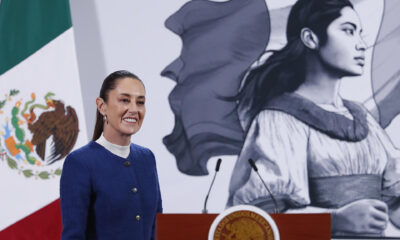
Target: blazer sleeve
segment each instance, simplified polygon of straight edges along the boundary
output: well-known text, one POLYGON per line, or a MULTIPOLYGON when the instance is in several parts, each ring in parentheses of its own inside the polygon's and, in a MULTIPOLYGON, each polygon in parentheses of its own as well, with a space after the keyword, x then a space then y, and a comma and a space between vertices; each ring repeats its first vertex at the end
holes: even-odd
POLYGON ((62 230, 62 240, 85 240, 86 238, 87 219, 90 202, 91 186, 90 174, 88 168, 84 163, 84 159, 72 153, 66 159, 63 168, 60 184, 60 194, 62 218, 63 229, 62 230))

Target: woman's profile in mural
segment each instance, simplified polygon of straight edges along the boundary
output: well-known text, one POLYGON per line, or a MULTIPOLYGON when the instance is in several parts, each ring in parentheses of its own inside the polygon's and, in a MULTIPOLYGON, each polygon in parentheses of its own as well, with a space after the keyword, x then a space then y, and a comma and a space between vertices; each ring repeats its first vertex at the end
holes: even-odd
POLYGON ((396 226, 400 226, 399 198, 400 194, 400 154, 393 146, 383 129, 361 104, 342 99, 339 93, 340 78, 361 75, 364 67, 366 46, 361 36, 362 28, 360 20, 351 3, 346 0, 300 0, 295 3, 289 15, 286 33, 288 42, 281 50, 275 51, 265 62, 248 73, 244 85, 236 98, 239 102, 239 114, 247 133, 244 145, 234 168, 230 184, 228 206, 240 204, 249 204, 257 206, 269 212, 274 209, 273 201, 257 175, 253 172, 248 162, 249 158, 254 159, 260 172, 277 201, 279 210, 289 212, 294 209, 301 209, 332 213, 332 233, 337 234, 380 234, 386 227, 389 220, 396 226))
MULTIPOLYGON (((334 235, 380 235, 390 222, 400 227, 400 154, 382 128, 389 122, 379 124, 360 103, 343 99, 339 94, 341 78, 362 75, 364 70, 366 46, 361 36, 362 24, 351 2, 347 0, 297 0, 290 11, 286 31, 287 42, 282 49, 270 52, 266 60, 247 71, 242 84, 229 75, 235 70, 246 72, 243 68, 246 64, 236 62, 248 57, 247 62, 255 57, 254 52, 265 50, 261 42, 270 40, 271 26, 261 29, 242 28, 246 33, 238 37, 241 41, 229 42, 220 46, 233 45, 240 42, 248 55, 231 46, 232 57, 206 66, 207 61, 197 64, 201 58, 209 57, 209 62, 220 56, 217 50, 208 55, 203 49, 195 51, 199 41, 191 45, 190 41, 203 34, 194 31, 198 25, 205 29, 205 24, 194 24, 183 17, 202 4, 210 8, 215 6, 207 1, 191 1, 192 5, 184 7, 171 19, 170 23, 184 22, 181 27, 169 28, 185 39, 181 56, 162 73, 177 81, 177 86, 170 95, 170 102, 176 118, 174 132, 164 139, 165 146, 176 156, 179 171, 193 175, 207 174, 206 163, 209 157, 219 154, 239 154, 233 171, 229 188, 228 207, 239 204, 253 204, 271 213, 275 207, 268 192, 248 163, 250 158, 255 161, 260 173, 277 201, 279 212, 332 212, 332 231, 334 235), (201 103, 212 105, 211 118, 198 116, 201 103), (248 40, 256 30, 265 31, 258 35, 268 38, 259 42, 248 40), (237 95, 229 99, 231 105, 217 96, 237 95), (194 30, 184 28, 191 24, 194 30), (236 118, 226 112, 236 114, 236 118)), ((272 12, 262 13, 262 7, 257 5, 258 14, 270 24, 272 12)), ((206 42, 211 47, 227 34, 222 34, 215 40, 206 42)), ((256 0, 242 0, 249 5, 261 4, 256 0)), ((231 0, 231 7, 239 5, 241 1, 231 0)), ((394 108, 389 120, 399 113, 394 108)), ((391 27, 385 34, 389 35, 395 31, 391 27)), ((219 16, 217 23, 223 21, 225 16, 219 16)), ((250 19, 250 14, 237 19, 250 19)), ((206 33, 215 34, 214 28, 206 33)), ((393 91, 391 95, 398 95, 398 91, 393 91)), ((379 39, 388 40, 382 35, 379 39)))

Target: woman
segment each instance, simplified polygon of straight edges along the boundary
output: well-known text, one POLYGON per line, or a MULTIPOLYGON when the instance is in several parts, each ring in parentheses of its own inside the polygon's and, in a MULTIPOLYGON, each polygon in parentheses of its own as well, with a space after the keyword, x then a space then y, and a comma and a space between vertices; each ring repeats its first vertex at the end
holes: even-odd
POLYGON ((287 45, 279 51, 275 51, 264 63, 249 72, 245 83, 237 97, 239 113, 247 133, 245 142, 231 178, 228 206, 240 204, 250 204, 258 206, 268 211, 274 209, 273 201, 261 182, 248 163, 249 158, 254 159, 262 176, 275 198, 280 211, 295 212, 299 209, 309 212, 332 212, 332 231, 334 235, 382 234, 389 220, 396 226, 400 226, 399 204, 400 188, 400 154, 393 146, 384 131, 361 105, 341 98, 338 92, 341 78, 348 76, 357 76, 362 74, 365 61, 365 46, 361 36, 362 27, 359 18, 348 0, 298 0, 289 14, 287 29, 287 45))
POLYGON ((154 229, 156 214, 162 212, 162 205, 154 155, 149 149, 131 143, 131 136, 140 129, 145 115, 145 88, 141 80, 132 73, 125 71, 118 71, 111 74, 104 80, 100 92, 100 96, 96 99, 97 109, 97 116, 93 139, 89 144, 69 154, 65 161, 61 178, 60 192, 63 228, 62 235, 62 240, 75 239, 154 239, 154 229))

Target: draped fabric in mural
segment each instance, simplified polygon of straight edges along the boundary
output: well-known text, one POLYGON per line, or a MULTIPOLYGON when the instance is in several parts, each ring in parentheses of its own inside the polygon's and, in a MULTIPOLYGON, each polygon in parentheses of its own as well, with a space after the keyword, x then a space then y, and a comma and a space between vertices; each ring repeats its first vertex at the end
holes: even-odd
POLYGON ((175 157, 180 171, 190 175, 207 175, 206 163, 210 157, 220 155, 239 155, 232 175, 227 206, 242 204, 252 204, 269 211, 276 207, 258 178, 247 163, 248 158, 254 159, 267 183, 277 200, 280 211, 290 211, 297 209, 334 212, 348 220, 370 206, 380 214, 371 221, 359 218, 356 223, 346 226, 333 220, 333 235, 400 235, 394 226, 387 232, 387 215, 395 226, 400 224, 399 212, 400 180, 400 153, 393 144, 384 130, 400 112, 400 80, 398 59, 400 54, 400 24, 396 16, 400 6, 400 2, 393 0, 385 0, 378 30, 373 42, 364 43, 363 38, 374 33, 360 31, 364 18, 358 19, 357 8, 365 8, 376 9, 377 1, 359 0, 351 1, 355 9, 340 7, 336 16, 328 20, 336 4, 346 4, 346 0, 299 0, 298 9, 292 11, 292 5, 270 8, 264 0, 232 0, 226 2, 190 1, 166 21, 166 26, 181 37, 183 43, 181 55, 163 71, 162 75, 173 79, 177 84, 170 94, 170 104, 175 116, 175 126, 171 134, 164 138, 164 144, 175 157), (372 90, 369 99, 374 99, 374 105, 364 107, 362 103, 343 99, 337 91, 333 103, 329 104, 319 101, 327 91, 313 92, 301 79, 307 79, 310 68, 306 61, 324 65, 318 73, 336 73, 338 81, 345 76, 347 82, 352 76, 367 75, 372 90), (334 56, 326 56, 322 49, 334 49, 334 36, 328 31, 337 22, 347 37, 338 42, 344 48, 351 46, 344 54, 351 53, 350 63, 341 65, 343 59, 335 59, 328 68, 321 58, 330 61, 334 56), (311 53, 305 50, 298 55, 309 56, 301 61, 293 61, 294 49, 303 49, 295 45, 296 31, 298 37, 311 53), (297 29, 303 19, 310 19, 310 32, 297 29), (326 41, 319 35, 316 22, 323 26, 323 21, 329 21, 323 30, 327 36, 326 41), (297 11, 292 20, 288 19, 289 12, 297 11), (357 42, 350 42, 350 37, 360 36, 357 42), (285 71, 276 70, 277 65, 284 66, 285 71), (363 224, 378 226, 363 229, 363 224), (289 83, 284 79, 298 79, 289 83), (317 52, 319 58, 310 57, 317 52), (314 40, 315 36, 320 37, 319 42, 314 40))
POLYGON ((234 0, 226 3, 220 3, 205 1, 192 1, 186 4, 166 21, 166 26, 181 37, 184 43, 180 57, 163 70, 162 75, 170 78, 178 83, 170 94, 169 99, 171 107, 175 115, 175 126, 172 134, 164 138, 164 142, 167 147, 176 157, 180 171, 192 175, 207 175, 206 162, 212 155, 239 154, 243 142, 244 134, 235 111, 235 103, 225 101, 220 97, 236 95, 243 74, 252 62, 256 60, 266 47, 270 32, 268 11, 263 0, 234 0))
POLYGON ((385 0, 384 11, 378 37, 374 47, 372 72, 372 85, 374 94, 373 96, 378 106, 379 112, 379 121, 382 127, 387 127, 393 118, 400 113, 400 106, 399 102, 400 96, 400 66, 398 62, 399 61, 400 49, 399 45, 400 39, 400 21, 398 21, 397 13, 400 11, 400 3, 395 0, 385 0))

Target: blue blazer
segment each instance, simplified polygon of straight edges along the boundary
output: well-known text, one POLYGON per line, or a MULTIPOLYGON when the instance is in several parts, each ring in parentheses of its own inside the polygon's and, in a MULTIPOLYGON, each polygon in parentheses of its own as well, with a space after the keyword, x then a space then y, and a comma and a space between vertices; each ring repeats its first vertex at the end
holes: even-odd
POLYGON ((162 212, 162 204, 154 154, 148 149, 131 143, 129 158, 122 158, 110 152, 96 142, 91 142, 85 146, 69 154, 65 161, 60 182, 60 193, 63 229, 62 234, 62 240, 94 239, 99 240, 122 240, 127 239, 142 240, 154 239, 156 214, 162 212))

